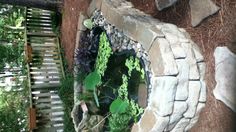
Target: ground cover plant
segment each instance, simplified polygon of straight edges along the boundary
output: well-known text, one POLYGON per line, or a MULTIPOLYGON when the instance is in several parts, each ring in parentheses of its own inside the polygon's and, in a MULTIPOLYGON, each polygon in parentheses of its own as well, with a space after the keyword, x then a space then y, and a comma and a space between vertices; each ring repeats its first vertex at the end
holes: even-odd
MULTIPOLYGON (((93 124, 95 127, 103 124, 100 130, 110 131, 114 132, 121 131, 130 131, 130 128, 134 122, 137 122, 140 116, 143 112, 143 109, 138 105, 137 100, 137 94, 139 83, 144 80, 144 71, 141 66, 140 61, 135 55, 132 51, 125 53, 117 53, 112 51, 111 45, 107 36, 105 32, 100 28, 93 28, 93 36, 90 35, 89 31, 86 31, 83 35, 80 47, 77 51, 76 59, 77 58, 76 64, 77 64, 79 68, 79 72, 77 77, 78 81, 83 85, 82 91, 78 98, 79 102, 85 102, 88 108, 88 113, 91 115, 99 115, 103 116, 103 119, 93 124)), ((86 23, 90 26, 92 24, 86 23)))

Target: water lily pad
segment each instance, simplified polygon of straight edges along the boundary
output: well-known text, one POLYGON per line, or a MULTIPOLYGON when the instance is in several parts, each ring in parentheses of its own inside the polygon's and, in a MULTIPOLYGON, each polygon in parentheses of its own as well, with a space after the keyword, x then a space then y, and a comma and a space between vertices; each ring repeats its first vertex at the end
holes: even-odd
POLYGON ((93 71, 95 72, 92 72, 86 77, 84 81, 84 85, 87 90, 95 90, 96 86, 101 82, 101 78, 97 71, 93 71))
POLYGON ((129 104, 125 101, 124 101, 119 98, 115 100, 114 100, 110 106, 110 112, 113 114, 118 113, 122 113, 126 112, 126 110, 129 104))

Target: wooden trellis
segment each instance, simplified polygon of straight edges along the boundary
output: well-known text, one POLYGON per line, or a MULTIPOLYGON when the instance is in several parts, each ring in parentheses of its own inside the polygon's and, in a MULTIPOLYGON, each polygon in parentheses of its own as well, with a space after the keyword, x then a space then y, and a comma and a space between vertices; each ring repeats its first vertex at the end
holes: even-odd
POLYGON ((51 12, 44 10, 30 8, 26 8, 26 20, 25 51, 27 58, 28 79, 30 92, 30 107, 29 111, 30 123, 30 131, 50 132, 54 132, 63 131, 63 107, 62 102, 58 95, 58 90, 60 86, 60 79, 64 77, 64 72, 63 67, 60 50, 59 40, 55 33, 53 33, 52 28, 51 12))

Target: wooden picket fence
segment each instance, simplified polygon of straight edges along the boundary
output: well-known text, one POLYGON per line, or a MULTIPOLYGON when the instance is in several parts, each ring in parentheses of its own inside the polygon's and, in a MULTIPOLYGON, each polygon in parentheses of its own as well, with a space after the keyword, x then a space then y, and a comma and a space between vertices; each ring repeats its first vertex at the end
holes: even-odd
POLYGON ((63 115, 64 115, 62 102, 58 95, 58 90, 60 86, 60 79, 64 77, 64 73, 61 55, 60 50, 59 40, 55 33, 53 33, 52 28, 51 12, 49 11, 38 9, 26 8, 26 24, 25 47, 25 51, 27 58, 28 79, 30 92, 30 104, 29 115, 30 119, 29 121, 30 131, 51 132, 59 132, 63 131, 63 115))

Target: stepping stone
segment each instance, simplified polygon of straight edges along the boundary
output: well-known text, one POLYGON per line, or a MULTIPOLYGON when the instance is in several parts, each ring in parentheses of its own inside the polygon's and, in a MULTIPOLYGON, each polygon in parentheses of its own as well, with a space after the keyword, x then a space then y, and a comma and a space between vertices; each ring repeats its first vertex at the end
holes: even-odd
POLYGON ((210 0, 190 0, 189 5, 190 3, 191 15, 191 23, 193 27, 194 27, 200 24, 203 20, 211 15, 212 15, 219 11, 220 8, 216 5, 210 0))

